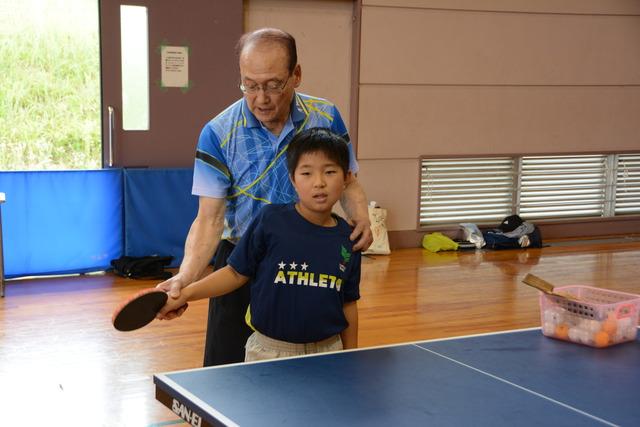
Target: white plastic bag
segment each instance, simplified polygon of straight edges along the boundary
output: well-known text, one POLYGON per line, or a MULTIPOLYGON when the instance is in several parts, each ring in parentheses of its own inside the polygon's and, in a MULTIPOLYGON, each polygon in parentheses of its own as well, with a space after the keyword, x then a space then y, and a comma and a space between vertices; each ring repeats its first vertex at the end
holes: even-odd
POLYGON ((470 223, 461 223, 460 225, 464 232, 464 240, 468 241, 472 243, 479 249, 485 245, 485 241, 481 231, 479 229, 476 224, 470 223))
POLYGON ((370 202, 368 209, 369 218, 371 223, 371 227, 373 238, 373 242, 371 245, 363 254, 372 254, 385 255, 390 254, 390 249, 386 224, 387 210, 376 206, 376 202, 370 202))

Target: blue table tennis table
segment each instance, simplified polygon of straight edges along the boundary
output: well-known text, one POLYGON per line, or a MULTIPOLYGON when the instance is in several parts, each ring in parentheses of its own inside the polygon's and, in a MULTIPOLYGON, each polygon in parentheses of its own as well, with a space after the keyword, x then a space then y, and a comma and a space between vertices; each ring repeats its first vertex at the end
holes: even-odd
POLYGON ((597 349, 544 337, 538 328, 439 340, 435 340, 278 360, 195 369, 155 375, 156 398, 183 419, 195 426, 428 426, 589 426, 607 425, 640 426, 640 341, 629 342, 603 349, 597 349))

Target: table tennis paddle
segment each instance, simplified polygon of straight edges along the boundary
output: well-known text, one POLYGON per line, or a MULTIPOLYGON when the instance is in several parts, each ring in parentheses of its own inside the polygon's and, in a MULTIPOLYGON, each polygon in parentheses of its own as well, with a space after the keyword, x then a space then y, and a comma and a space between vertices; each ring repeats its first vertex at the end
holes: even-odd
MULTIPOLYGON (((143 327, 153 321, 159 311, 166 303, 169 295, 163 290, 156 288, 149 288, 141 291, 124 301, 114 312, 112 318, 113 327, 120 331, 132 331, 143 327)), ((189 304, 185 304, 175 311, 186 309, 189 304)))
POLYGON ((539 277, 535 275, 531 274, 527 274, 522 282, 539 290, 546 294, 561 297, 567 299, 576 301, 580 301, 580 298, 567 292, 561 292, 556 291, 554 285, 539 277))

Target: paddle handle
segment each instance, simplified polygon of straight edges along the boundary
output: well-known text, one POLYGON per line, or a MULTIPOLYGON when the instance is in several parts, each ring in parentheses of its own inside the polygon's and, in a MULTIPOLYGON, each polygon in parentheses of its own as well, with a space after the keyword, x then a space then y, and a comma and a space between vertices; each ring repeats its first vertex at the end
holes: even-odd
POLYGON ((528 273, 522 281, 522 282, 539 290, 546 294, 564 298, 570 300, 579 301, 581 299, 569 293, 563 292, 558 292, 554 290, 554 285, 539 277, 535 275, 528 273))

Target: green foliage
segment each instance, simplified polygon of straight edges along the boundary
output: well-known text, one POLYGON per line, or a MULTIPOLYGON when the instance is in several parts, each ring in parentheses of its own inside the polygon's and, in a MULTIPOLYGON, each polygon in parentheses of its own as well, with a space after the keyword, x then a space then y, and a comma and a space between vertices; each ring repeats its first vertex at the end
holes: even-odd
POLYGON ((3 31, 0 36, 0 170, 84 169, 101 168, 99 39, 96 28, 90 35, 67 31, 62 26, 51 26, 40 32, 26 26, 12 31, 3 31))

